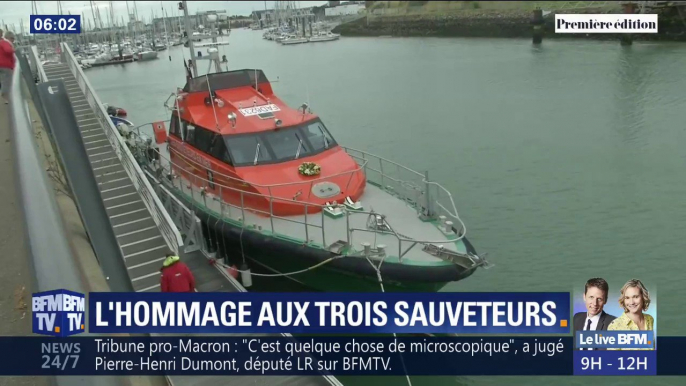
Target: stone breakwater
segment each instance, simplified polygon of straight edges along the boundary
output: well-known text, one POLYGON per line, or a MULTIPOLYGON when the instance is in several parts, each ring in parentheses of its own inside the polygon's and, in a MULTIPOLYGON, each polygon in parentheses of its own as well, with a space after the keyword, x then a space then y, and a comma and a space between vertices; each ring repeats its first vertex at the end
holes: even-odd
MULTIPOLYGON (((532 13, 525 11, 513 11, 505 13, 471 13, 448 15, 424 15, 380 16, 363 18, 337 26, 332 32, 345 36, 387 36, 410 37, 479 37, 502 38, 532 38, 532 13)), ((682 21, 677 15, 659 15, 658 34, 634 34, 634 40, 647 40, 686 41, 686 22, 682 21)), ((550 14, 545 17, 545 38, 580 38, 606 40, 618 40, 620 34, 555 34, 554 15, 550 14)))

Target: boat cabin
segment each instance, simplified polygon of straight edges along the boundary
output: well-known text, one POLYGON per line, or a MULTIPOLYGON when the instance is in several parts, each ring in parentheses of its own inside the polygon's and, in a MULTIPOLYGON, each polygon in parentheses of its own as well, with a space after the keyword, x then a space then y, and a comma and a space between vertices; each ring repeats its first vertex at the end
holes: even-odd
POLYGON ((176 107, 172 114, 169 133, 169 150, 174 169, 197 187, 205 188, 210 193, 221 196, 227 202, 238 205, 243 201, 243 206, 277 215, 297 215, 305 212, 314 213, 321 210, 320 206, 336 202, 341 203, 348 197, 355 201, 362 195, 365 185, 364 173, 354 159, 339 146, 320 118, 309 111, 306 104, 295 110, 288 106, 274 94, 271 84, 261 70, 247 69, 209 74, 190 79, 176 98, 176 107))

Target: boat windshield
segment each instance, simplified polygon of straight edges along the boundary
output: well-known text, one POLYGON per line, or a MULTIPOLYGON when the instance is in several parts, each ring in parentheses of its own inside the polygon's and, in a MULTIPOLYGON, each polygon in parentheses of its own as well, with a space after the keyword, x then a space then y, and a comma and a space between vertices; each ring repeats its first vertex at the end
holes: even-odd
POLYGON ((257 153, 257 164, 264 163, 268 163, 272 161, 271 156, 262 140, 259 136, 249 135, 244 136, 235 136, 228 140, 226 142, 234 166, 253 164, 255 161, 255 157, 257 153), (257 148, 258 144, 259 146, 259 154, 257 148))
POLYGON ((225 136, 225 140, 234 166, 254 165, 257 157, 257 165, 262 164, 282 162, 293 160, 317 154, 334 146, 336 143, 320 119, 300 125, 272 131, 252 134, 225 136), (258 144, 260 145, 257 151, 258 144))

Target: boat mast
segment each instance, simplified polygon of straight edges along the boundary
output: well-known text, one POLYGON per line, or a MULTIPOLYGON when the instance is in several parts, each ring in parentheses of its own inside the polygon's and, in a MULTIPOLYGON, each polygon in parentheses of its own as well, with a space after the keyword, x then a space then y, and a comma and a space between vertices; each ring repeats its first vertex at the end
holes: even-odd
MULTIPOLYGON (((128 25, 127 26, 127 30, 129 34, 133 32, 133 42, 132 40, 133 45, 132 50, 135 51, 136 45, 136 35, 132 28, 128 28, 129 25, 130 27, 131 21, 131 15, 130 10, 128 6, 128 1, 126 1, 127 17, 127 18, 129 21, 128 25)), ((135 20, 134 22, 134 29, 135 27, 135 20)))
MULTIPOLYGON (((32 14, 35 15, 39 15, 37 6, 36 1, 31 1, 32 9, 32 14)), ((31 38, 33 38, 34 44, 36 44, 38 47, 38 40, 36 36, 35 35, 31 38)), ((3 23, 4 25, 4 22, 3 23)))
POLYGON ((151 20, 151 25, 152 41, 151 46, 154 51, 156 51, 156 45, 155 40, 156 36, 155 29, 155 21, 154 23, 155 18, 154 14, 154 10, 151 10, 151 15, 152 13, 151 20))
POLYGON ((136 36, 138 27, 138 17, 136 1, 135 0, 133 1, 134 5, 134 15, 135 21, 134 27, 135 33, 134 31, 134 36, 136 36))
MULTIPOLYGON (((96 15, 97 15, 100 26, 101 33, 103 32, 104 26, 102 18, 99 11, 99 7, 100 6, 96 5, 96 15)), ((104 45, 106 40, 104 34, 102 38, 103 43, 104 45)), ((109 48, 111 48, 110 46, 109 48)))
POLYGON ((164 28, 165 34, 164 36, 165 40, 165 48, 169 47, 168 46, 168 34, 166 24, 166 13, 163 5, 161 1, 162 15, 164 28))
MULTIPOLYGON (((89 1, 93 19, 93 26, 91 32, 93 34, 95 34, 95 36, 91 36, 90 43, 96 42, 95 43, 96 45, 98 40, 97 31, 97 25, 95 15, 93 8, 93 1, 89 1)), ((90 22, 89 25, 89 29, 91 29, 90 26, 90 22)))
MULTIPOLYGON (((62 11, 61 2, 59 1, 57 1, 57 9, 58 15, 62 15, 63 14, 62 11)), ((62 41, 63 36, 62 34, 58 34, 58 46, 62 41)))
POLYGON ((182 4, 184 14, 185 26, 188 42, 189 47, 191 55, 191 67, 193 74, 193 78, 198 76, 196 60, 196 56, 194 50, 191 28, 190 19, 188 13, 187 1, 185 0, 181 2, 182 4))
POLYGON ((116 41, 117 46, 117 50, 119 57, 120 61, 122 58, 122 51, 118 34, 116 30, 116 19, 114 15, 113 6, 113 5, 112 1, 109 2, 110 8, 111 35, 111 39, 116 41))

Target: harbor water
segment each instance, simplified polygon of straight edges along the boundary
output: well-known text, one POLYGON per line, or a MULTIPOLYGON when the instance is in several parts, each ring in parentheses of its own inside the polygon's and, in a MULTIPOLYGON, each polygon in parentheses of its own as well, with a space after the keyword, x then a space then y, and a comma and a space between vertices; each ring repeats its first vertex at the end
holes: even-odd
MULTIPOLYGON (((609 303, 616 304, 622 284, 632 278, 640 278, 660 301, 656 328, 659 335, 678 335, 683 301, 681 285, 685 263, 683 236, 686 232, 686 124, 686 44, 639 43, 623 48, 618 42, 546 41, 538 48, 527 39, 387 38, 342 38, 335 42, 284 46, 262 39, 262 31, 234 30, 220 54, 228 57, 230 69, 261 68, 272 82, 276 94, 294 108, 307 101, 341 145, 372 152, 419 170, 430 170, 429 177, 450 189, 472 242, 496 267, 478 271, 468 279, 448 285, 443 291, 579 291, 588 278, 601 276, 611 284, 609 303)), ((103 102, 125 108, 136 125, 170 118, 162 102, 186 81, 183 62, 189 58, 189 50, 181 46, 160 53, 159 60, 89 69, 85 71, 103 102)), ((493 377, 477 378, 412 378, 412 385, 583 384, 585 379, 493 377)), ((341 378, 347 385, 408 384, 404 378, 341 378)), ((603 378, 603 384, 639 384, 640 379, 603 378)), ((679 384, 676 378, 651 380, 651 384, 679 384)), ((209 61, 200 61, 198 70, 206 74, 209 61)))

